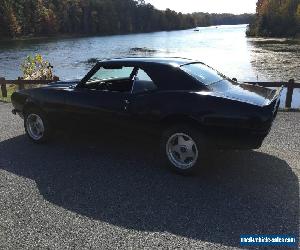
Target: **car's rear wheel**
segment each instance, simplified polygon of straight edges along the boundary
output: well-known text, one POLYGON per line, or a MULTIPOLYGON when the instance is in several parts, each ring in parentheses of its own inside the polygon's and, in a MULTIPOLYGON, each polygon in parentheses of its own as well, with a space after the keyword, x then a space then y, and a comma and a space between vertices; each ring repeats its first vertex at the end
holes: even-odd
POLYGON ((167 162, 170 168, 178 173, 185 174, 189 174, 194 172, 202 167, 204 167, 206 155, 205 144, 205 140, 203 136, 196 130, 192 126, 184 125, 179 125, 168 129, 163 133, 161 151, 162 149, 163 156, 167 162))
POLYGON ((34 108, 36 109, 30 109, 25 111, 24 121, 24 125, 27 136, 34 142, 37 143, 41 143, 45 142, 49 139, 51 132, 51 131, 48 120, 47 119, 43 112, 38 109, 34 108))

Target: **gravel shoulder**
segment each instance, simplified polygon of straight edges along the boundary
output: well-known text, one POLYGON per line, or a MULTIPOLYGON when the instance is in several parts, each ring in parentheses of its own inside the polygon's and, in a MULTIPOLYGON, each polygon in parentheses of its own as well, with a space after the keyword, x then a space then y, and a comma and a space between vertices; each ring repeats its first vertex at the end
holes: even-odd
POLYGON ((0 249, 122 249, 133 248, 164 249, 168 248, 195 249, 230 249, 239 248, 239 235, 244 234, 286 234, 299 236, 299 187, 300 165, 300 113, 279 112, 273 128, 260 150, 250 151, 222 152, 212 159, 209 167, 200 174, 192 177, 184 177, 173 174, 163 167, 158 156, 156 142, 142 140, 138 138, 121 138, 110 135, 87 137, 62 136, 45 145, 34 145, 24 136, 23 120, 11 114, 11 104, 0 103, 0 249))

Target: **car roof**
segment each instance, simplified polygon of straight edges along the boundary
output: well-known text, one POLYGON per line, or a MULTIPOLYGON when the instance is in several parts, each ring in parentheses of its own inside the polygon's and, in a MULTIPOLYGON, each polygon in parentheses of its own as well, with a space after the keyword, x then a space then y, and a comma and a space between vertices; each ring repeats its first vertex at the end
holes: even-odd
POLYGON ((192 63, 196 62, 198 62, 193 60, 185 58, 175 57, 123 57, 125 58, 120 58, 106 59, 98 62, 101 63, 122 63, 129 64, 127 63, 140 64, 147 64, 152 65, 156 64, 161 65, 167 65, 177 67, 179 67, 183 65, 192 63))

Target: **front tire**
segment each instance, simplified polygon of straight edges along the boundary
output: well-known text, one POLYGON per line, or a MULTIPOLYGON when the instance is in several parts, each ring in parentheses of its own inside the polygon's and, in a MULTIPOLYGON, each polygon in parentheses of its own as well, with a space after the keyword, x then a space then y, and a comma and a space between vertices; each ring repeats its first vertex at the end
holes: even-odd
POLYGON ((36 108, 32 109, 26 110, 24 117, 24 125, 27 136, 34 142, 37 143, 43 143, 47 141, 50 137, 51 133, 51 129, 48 120, 46 116, 43 112, 36 108))
POLYGON ((164 158, 170 168, 174 171, 180 174, 192 174, 197 170, 204 167, 205 163, 205 157, 207 156, 207 152, 205 143, 205 139, 199 131, 188 125, 178 125, 168 129, 163 133, 161 147, 161 151, 164 158))

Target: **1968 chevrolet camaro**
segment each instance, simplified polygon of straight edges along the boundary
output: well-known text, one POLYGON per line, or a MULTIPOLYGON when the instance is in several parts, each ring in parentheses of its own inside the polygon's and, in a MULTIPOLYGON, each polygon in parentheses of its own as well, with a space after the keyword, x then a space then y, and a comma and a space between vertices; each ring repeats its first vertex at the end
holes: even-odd
POLYGON ((226 77, 210 67, 200 62, 179 58, 123 58, 99 61, 83 79, 79 81, 58 82, 40 88, 28 89, 16 92, 12 95, 13 113, 19 113, 24 119, 24 124, 26 132, 30 139, 38 143, 45 142, 57 128, 68 128, 88 124, 88 129, 93 125, 97 127, 128 129, 135 131, 145 131, 157 133, 161 135, 163 157, 171 168, 181 173, 188 173, 200 167, 208 150, 215 149, 254 149, 259 148, 270 130, 279 107, 280 91, 237 82, 226 77))

